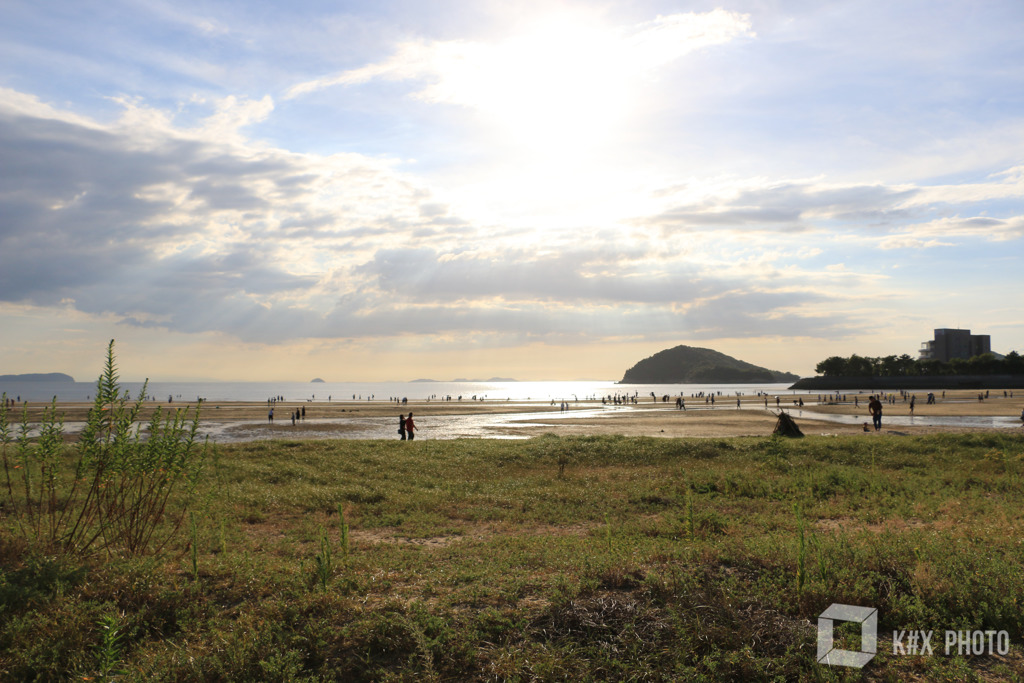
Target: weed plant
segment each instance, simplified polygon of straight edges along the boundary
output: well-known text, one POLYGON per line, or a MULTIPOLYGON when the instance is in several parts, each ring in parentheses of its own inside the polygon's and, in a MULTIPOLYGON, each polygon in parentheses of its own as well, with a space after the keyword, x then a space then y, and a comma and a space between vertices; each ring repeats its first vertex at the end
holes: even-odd
POLYGON ((123 634, 120 628, 120 618, 115 615, 106 615, 97 622, 100 635, 99 642, 96 653, 96 668, 101 678, 111 678, 125 673, 121 665, 123 641, 123 634))
POLYGON ((76 446, 70 449, 66 446, 55 400, 34 429, 28 422, 26 408, 14 437, 5 395, 0 410, 0 458, 4 472, 3 523, 16 540, 38 550, 66 555, 85 555, 95 549, 127 556, 160 554, 181 526, 206 459, 207 447, 197 443, 198 411, 179 410, 166 418, 157 409, 144 432, 137 420, 145 400, 145 384, 134 404, 120 389, 112 340, 108 347, 105 368, 97 383, 96 397, 76 446))

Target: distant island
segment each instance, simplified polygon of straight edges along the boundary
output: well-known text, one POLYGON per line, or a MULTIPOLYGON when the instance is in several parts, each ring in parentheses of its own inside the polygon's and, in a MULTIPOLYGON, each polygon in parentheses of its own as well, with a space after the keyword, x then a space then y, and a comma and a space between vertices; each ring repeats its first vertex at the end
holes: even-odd
POLYGON ((29 373, 25 374, 12 374, 0 375, 0 381, 17 381, 40 382, 66 382, 75 383, 74 378, 64 373, 29 373))
POLYGON ((637 363, 625 373, 620 383, 627 384, 699 384, 774 383, 793 382, 801 378, 796 374, 771 370, 742 361, 711 349, 681 345, 657 353, 637 363))
POLYGON ((325 383, 325 381, 321 378, 315 378, 311 380, 311 383, 325 383))

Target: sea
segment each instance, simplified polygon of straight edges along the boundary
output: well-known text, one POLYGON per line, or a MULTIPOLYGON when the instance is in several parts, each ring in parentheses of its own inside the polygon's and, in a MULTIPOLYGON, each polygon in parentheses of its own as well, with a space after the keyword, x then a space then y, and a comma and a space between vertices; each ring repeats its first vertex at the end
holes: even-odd
MULTIPOLYGON (((277 398, 290 402, 345 402, 386 401, 405 398, 411 401, 438 400, 473 400, 513 402, 599 400, 603 397, 634 396, 640 398, 690 396, 755 396, 761 393, 784 395, 797 393, 788 389, 789 384, 624 384, 608 381, 421 381, 406 382, 170 382, 150 381, 146 387, 147 398, 157 401, 194 402, 199 399, 209 402, 251 402, 277 398)), ((20 403, 57 400, 63 402, 91 401, 96 393, 96 382, 0 381, 0 392, 20 403)), ((143 382, 122 382, 120 387, 135 399, 143 391, 143 382)))

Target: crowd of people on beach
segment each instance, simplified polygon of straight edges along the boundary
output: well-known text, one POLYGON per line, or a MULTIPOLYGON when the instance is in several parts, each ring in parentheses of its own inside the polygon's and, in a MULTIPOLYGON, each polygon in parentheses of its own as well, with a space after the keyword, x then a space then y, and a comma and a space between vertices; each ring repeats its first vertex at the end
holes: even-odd
MULTIPOLYGON (((440 396, 433 394, 425 398, 425 402, 437 401, 450 402, 454 401, 458 402, 462 402, 464 398, 462 395, 455 397, 450 395, 440 396)), ((407 397, 390 397, 388 401, 400 405, 406 405, 409 400, 407 397)), ((483 402, 486 398, 486 396, 481 396, 473 395, 469 400, 483 402)))
POLYGON ((602 405, 620 405, 637 404, 638 400, 638 392, 632 395, 615 393, 617 394, 606 396, 602 396, 602 405))
MULTIPOLYGON (((863 423, 863 431, 881 431, 885 405, 894 406, 901 400, 907 407, 911 416, 915 414, 917 395, 907 391, 900 390, 895 392, 878 392, 867 396, 867 409, 871 419, 871 427, 868 422, 863 423)), ((863 396, 860 392, 850 395, 838 392, 816 396, 819 405, 831 405, 848 404, 858 407, 863 396)), ((765 409, 769 409, 769 399, 774 398, 775 407, 781 410, 783 397, 788 404, 791 397, 794 407, 803 408, 805 399, 801 396, 785 397, 767 392, 757 391, 758 403, 763 403, 765 409)), ((400 415, 398 429, 400 440, 414 440, 418 429, 411 413, 400 415)), ((638 392, 601 396, 601 405, 635 405, 639 403, 638 392)), ((724 394, 720 391, 690 393, 691 400, 704 399, 705 406, 713 409, 723 402, 724 394)), ((293 426, 306 419, 306 408, 301 406, 290 411, 288 416, 293 426)), ((274 424, 276 403, 286 401, 282 395, 267 399, 268 409, 268 421, 274 424)), ((674 400, 676 410, 687 411, 686 396, 681 393, 674 400)), ((660 396, 651 391, 653 402, 669 403, 673 398, 668 394, 660 396)), ((427 400, 462 401, 464 396, 432 396, 427 400)), ((934 405, 939 401, 935 392, 928 392, 925 397, 927 405, 934 405)), ((738 391, 734 393, 736 410, 744 406, 742 398, 745 394, 738 391)), ((571 409, 571 401, 559 400, 559 410, 564 413, 571 409)), ((978 401, 985 401, 991 397, 991 392, 986 390, 977 394, 978 401)), ((408 404, 408 399, 391 397, 388 401, 404 406, 408 404)), ((1003 390, 1003 398, 1013 398, 1013 391, 1003 390)), ((1024 408, 1019 418, 1024 427, 1024 408)), ((8 405, 13 406, 16 399, 7 399, 8 405)), ((941 398, 946 400, 946 391, 940 391, 941 398)), ((363 397, 357 394, 352 397, 358 401, 363 397)), ((473 395, 473 401, 484 400, 473 395)), ((371 401, 375 398, 371 393, 367 398, 371 401)), ((551 399, 552 408, 556 401, 551 399)), ((595 396, 587 400, 595 400, 595 396)))

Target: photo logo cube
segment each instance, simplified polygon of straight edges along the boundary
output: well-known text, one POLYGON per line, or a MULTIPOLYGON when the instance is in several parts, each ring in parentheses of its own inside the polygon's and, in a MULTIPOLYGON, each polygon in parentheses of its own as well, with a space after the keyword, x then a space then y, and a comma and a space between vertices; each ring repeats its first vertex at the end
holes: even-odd
POLYGON ((866 665, 877 654, 877 629, 878 613, 876 608, 837 604, 832 604, 818 617, 817 646, 817 661, 828 666, 840 666, 860 668, 866 665), (834 648, 833 629, 833 621, 855 622, 861 624, 861 645, 859 652, 834 648))

